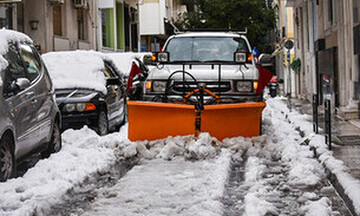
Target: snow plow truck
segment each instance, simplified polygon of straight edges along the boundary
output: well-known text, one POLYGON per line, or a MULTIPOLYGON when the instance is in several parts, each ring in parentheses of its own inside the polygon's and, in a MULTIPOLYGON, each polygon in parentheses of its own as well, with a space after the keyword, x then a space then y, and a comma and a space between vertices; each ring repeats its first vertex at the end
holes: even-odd
POLYGON ((215 137, 220 140, 238 136, 251 137, 261 135, 261 121, 262 111, 267 104, 263 101, 262 91, 273 75, 261 66, 264 62, 269 63, 270 55, 263 55, 256 59, 244 32, 187 32, 171 36, 166 42, 162 51, 153 54, 152 60, 156 64, 150 71, 146 72, 142 69, 141 80, 134 81, 139 73, 133 68, 130 75, 130 90, 137 92, 137 98, 128 101, 128 117, 129 127, 128 136, 131 141, 163 139, 169 136, 188 135, 192 134, 196 136, 201 132, 209 132, 211 136, 215 137))

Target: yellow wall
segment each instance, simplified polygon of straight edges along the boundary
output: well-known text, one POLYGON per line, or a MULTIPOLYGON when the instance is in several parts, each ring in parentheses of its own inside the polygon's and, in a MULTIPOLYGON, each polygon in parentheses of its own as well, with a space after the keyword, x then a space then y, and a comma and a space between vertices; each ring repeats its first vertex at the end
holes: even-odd
POLYGON ((287 31, 287 38, 294 38, 294 11, 292 7, 288 7, 286 8, 287 18, 287 23, 286 27, 287 31))

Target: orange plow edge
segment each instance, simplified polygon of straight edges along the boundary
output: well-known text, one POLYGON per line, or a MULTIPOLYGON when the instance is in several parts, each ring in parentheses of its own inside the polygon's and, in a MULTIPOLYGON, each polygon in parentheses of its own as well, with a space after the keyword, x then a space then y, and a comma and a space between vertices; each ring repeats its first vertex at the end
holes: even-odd
MULTIPOLYGON (((131 141, 148 140, 153 140, 165 138, 169 136, 175 136, 192 135, 196 133, 195 127, 196 111, 193 105, 188 105, 165 103, 146 102, 134 101, 128 101, 128 118, 129 126, 128 137, 131 141)), ((211 136, 215 137, 220 141, 225 138, 229 138, 241 136, 246 137, 260 136, 261 118, 262 110, 266 107, 266 102, 254 102, 252 103, 226 104, 210 105, 205 105, 204 109, 201 113, 201 132, 209 132, 211 136)))

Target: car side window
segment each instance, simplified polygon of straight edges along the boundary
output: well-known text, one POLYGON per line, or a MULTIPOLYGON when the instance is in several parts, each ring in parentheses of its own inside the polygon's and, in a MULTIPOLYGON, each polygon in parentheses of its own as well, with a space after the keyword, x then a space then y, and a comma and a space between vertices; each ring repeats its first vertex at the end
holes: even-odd
POLYGON ((4 57, 8 62, 8 66, 5 70, 3 79, 4 83, 4 94, 9 95, 7 94, 12 93, 12 87, 18 78, 26 78, 26 73, 23 66, 22 61, 15 45, 10 45, 9 48, 8 52, 4 55, 4 57))
POLYGON ((112 68, 106 63, 105 64, 104 73, 107 79, 108 78, 115 78, 117 77, 114 72, 112 68))
POLYGON ((40 74, 41 68, 41 64, 39 61, 39 60, 32 50, 31 46, 22 44, 23 45, 20 45, 21 56, 23 59, 24 60, 27 71, 27 77, 29 78, 30 82, 32 82, 38 78, 40 74))

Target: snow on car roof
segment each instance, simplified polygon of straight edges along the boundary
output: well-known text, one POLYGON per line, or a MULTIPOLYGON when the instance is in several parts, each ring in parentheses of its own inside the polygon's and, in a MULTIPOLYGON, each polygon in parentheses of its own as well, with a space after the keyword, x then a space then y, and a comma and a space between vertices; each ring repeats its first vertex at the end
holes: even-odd
POLYGON ((6 54, 8 50, 9 46, 9 42, 17 43, 18 42, 28 43, 32 43, 32 40, 26 35, 22 33, 13 30, 9 30, 2 28, 4 29, 0 29, 0 71, 6 68, 8 64, 8 63, 6 60, 2 55, 6 54))
POLYGON ((104 61, 100 54, 94 51, 76 50, 78 51, 49 52, 43 55, 42 56, 49 71, 50 76, 52 79, 55 89, 74 88, 84 88, 93 89, 105 93, 107 92, 105 75, 101 71, 105 68, 104 61))
POLYGON ((186 32, 184 33, 173 36, 176 38, 181 37, 240 37, 240 34, 232 32, 186 32))
POLYGON ((132 65, 133 60, 135 60, 135 58, 140 58, 138 59, 142 60, 144 55, 151 55, 151 53, 143 52, 144 53, 125 52, 118 52, 116 53, 104 53, 104 55, 108 56, 113 62, 119 70, 123 72, 126 77, 128 77, 129 76, 132 65))

